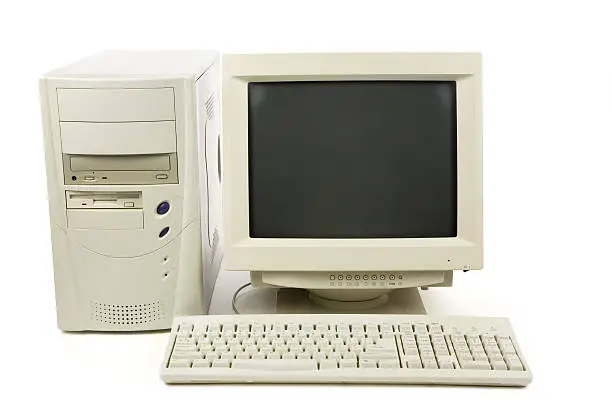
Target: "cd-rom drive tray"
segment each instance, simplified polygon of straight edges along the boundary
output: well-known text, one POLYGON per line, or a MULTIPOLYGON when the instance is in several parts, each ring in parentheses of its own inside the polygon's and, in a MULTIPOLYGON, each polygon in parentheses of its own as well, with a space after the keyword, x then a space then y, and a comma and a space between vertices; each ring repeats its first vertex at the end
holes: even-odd
POLYGON ((127 185, 140 184, 144 185, 157 184, 178 184, 178 168, 177 153, 130 155, 97 155, 63 154, 64 181, 66 185, 127 185))

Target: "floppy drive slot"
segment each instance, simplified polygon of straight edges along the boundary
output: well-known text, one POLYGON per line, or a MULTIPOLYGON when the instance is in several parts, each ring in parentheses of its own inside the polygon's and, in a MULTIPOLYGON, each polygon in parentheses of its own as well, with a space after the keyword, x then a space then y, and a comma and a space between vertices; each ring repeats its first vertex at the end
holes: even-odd
POLYGON ((75 191, 66 191, 66 205, 68 209, 124 209, 128 208, 133 209, 142 209, 142 192, 97 192, 75 191))

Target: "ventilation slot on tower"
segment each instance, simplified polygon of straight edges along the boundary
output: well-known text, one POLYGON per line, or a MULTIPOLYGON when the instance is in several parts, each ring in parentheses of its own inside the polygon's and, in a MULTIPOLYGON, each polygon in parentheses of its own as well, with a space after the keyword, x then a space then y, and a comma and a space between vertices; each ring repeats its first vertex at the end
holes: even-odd
POLYGON ((206 110, 207 114, 209 120, 215 117, 215 97, 214 93, 212 93, 206 102, 205 105, 206 110))
POLYGON ((117 327, 135 327, 139 325, 148 324, 164 318, 166 315, 163 306, 160 301, 157 301, 149 303, 124 305, 120 304, 99 303, 91 301, 90 304, 90 318, 95 321, 117 327))

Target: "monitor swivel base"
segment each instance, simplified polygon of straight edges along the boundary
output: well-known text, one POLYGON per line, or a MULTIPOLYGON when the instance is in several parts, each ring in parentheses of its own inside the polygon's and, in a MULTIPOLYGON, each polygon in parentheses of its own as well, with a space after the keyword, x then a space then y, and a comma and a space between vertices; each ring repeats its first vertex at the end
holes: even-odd
POLYGON ((348 312, 353 313, 382 314, 415 314, 422 315, 427 313, 421 298, 418 288, 410 288, 396 289, 370 299, 355 301, 346 301, 326 298, 318 294, 303 289, 287 288, 278 288, 276 292, 276 300, 274 313, 281 314, 339 314, 348 312))
POLYGON ((352 300, 340 300, 327 298, 312 291, 308 291, 308 296, 309 300, 319 305, 329 309, 348 310, 346 311, 371 309, 381 305, 388 301, 388 295, 385 293, 368 299, 352 300))
POLYGON ((381 305, 388 301, 388 293, 392 291, 391 289, 356 289, 350 290, 328 289, 307 289, 311 301, 321 306, 332 309, 347 310, 358 310, 371 309, 381 305))

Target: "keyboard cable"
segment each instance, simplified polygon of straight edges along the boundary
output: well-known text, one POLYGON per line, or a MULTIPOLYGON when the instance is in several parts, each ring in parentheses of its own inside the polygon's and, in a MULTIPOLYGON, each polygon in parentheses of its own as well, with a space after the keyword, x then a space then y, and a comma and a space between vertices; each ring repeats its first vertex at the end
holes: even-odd
POLYGON ((242 291, 250 286, 252 286, 250 282, 241 286, 235 291, 233 295, 231 305, 232 303, 232 308, 235 314, 239 315, 241 314, 238 309, 236 305, 236 302, 239 295, 242 291))

